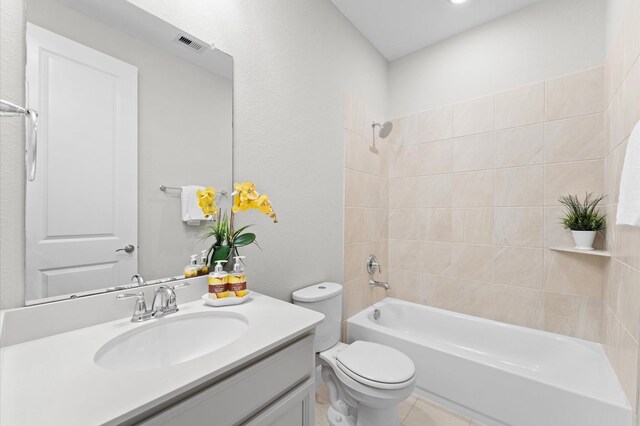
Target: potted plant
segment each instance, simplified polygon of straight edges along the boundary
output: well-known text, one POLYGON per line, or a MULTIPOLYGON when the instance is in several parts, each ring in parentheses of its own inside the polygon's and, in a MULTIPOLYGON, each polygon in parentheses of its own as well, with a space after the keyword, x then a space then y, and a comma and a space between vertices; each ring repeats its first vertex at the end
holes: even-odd
POLYGON ((214 240, 207 254, 207 261, 212 271, 216 261, 226 260, 225 270, 231 270, 233 265, 233 257, 239 255, 238 249, 251 244, 255 244, 256 234, 245 231, 252 225, 247 225, 235 230, 234 221, 236 213, 253 209, 258 210, 268 215, 277 224, 277 219, 267 195, 262 195, 257 192, 253 183, 245 182, 241 184, 234 184, 233 205, 229 214, 217 208, 215 203, 216 193, 215 188, 207 188, 197 192, 199 206, 207 217, 215 214, 214 223, 207 226, 208 230, 202 239, 214 238, 214 240))
POLYGON ((558 201, 566 208, 564 218, 562 218, 562 223, 565 229, 570 229, 574 239, 576 249, 583 250, 593 250, 593 242, 595 238, 596 232, 604 229, 606 222, 606 215, 601 214, 597 208, 598 204, 606 197, 602 195, 595 197, 590 193, 586 193, 584 200, 580 200, 577 195, 568 195, 560 197, 558 201))

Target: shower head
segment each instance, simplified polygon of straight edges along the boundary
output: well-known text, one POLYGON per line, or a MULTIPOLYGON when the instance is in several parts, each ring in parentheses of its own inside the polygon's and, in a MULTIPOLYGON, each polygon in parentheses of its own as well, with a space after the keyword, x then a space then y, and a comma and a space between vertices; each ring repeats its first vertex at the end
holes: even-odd
POLYGON ((378 127, 380 128, 378 135, 380 138, 384 139, 389 136, 392 130, 393 126, 394 125, 390 122, 388 121, 382 124, 375 122, 372 124, 372 128, 373 128, 375 133, 375 128, 378 127))

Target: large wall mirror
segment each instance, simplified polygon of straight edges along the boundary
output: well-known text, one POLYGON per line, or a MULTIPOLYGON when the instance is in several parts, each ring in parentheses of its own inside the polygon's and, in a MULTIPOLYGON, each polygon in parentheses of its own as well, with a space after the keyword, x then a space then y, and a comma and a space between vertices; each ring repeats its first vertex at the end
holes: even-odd
MULTIPOLYGON (((181 275, 191 255, 207 248, 207 243, 200 238, 207 223, 194 212, 188 195, 197 186, 212 186, 229 194, 232 187, 233 130, 232 125, 233 63, 230 56, 123 0, 27 0, 27 53, 26 76, 28 106, 39 113, 35 179, 26 183, 26 305, 85 295, 128 284, 134 274, 139 273, 148 281, 181 275)), ((229 201, 228 196, 215 201, 224 208, 229 201)))

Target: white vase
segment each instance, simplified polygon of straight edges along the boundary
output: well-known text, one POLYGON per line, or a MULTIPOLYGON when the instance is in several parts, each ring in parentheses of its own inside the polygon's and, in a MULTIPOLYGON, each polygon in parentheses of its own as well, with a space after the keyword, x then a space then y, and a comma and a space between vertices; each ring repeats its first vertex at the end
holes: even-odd
POLYGON ((575 249, 583 250, 587 251, 589 250, 593 250, 593 243, 596 235, 596 231, 571 231, 574 239, 575 245, 575 249))

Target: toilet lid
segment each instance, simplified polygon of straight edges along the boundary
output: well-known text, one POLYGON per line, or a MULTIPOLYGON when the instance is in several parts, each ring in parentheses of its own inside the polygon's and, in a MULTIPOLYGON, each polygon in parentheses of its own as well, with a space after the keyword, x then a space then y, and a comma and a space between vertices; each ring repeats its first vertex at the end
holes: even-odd
POLYGON ((393 348, 383 345, 375 343, 362 341, 356 341, 338 353, 336 357, 338 367, 346 374, 353 379, 359 382, 374 386, 378 383, 383 386, 389 384, 400 384, 411 380, 415 374, 415 367, 411 359, 401 352, 393 348))

